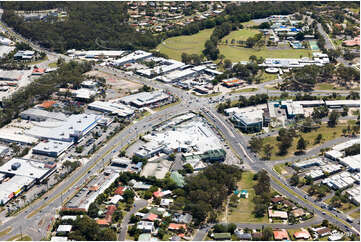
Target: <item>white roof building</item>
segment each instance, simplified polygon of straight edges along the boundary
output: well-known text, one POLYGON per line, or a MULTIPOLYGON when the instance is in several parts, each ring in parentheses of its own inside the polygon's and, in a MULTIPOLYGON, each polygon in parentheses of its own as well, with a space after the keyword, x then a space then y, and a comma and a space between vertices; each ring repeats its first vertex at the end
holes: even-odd
POLYGON ((361 156, 359 153, 358 155, 350 156, 342 158, 339 159, 340 163, 348 167, 350 170, 355 171, 360 171, 361 157, 361 156))
POLYGON ((112 113, 110 114, 116 115, 120 117, 126 117, 131 115, 134 114, 134 109, 130 107, 120 103, 110 102, 98 101, 94 101, 88 105, 88 108, 91 109, 103 112, 112 113))
POLYGON ((20 113, 20 117, 23 119, 27 120, 42 121, 48 120, 61 121, 65 121, 67 118, 65 114, 58 112, 51 112, 44 110, 36 108, 30 108, 20 113))
POLYGON ((71 231, 72 227, 72 225, 59 225, 56 232, 59 233, 64 233, 64 232, 66 233, 71 231))
POLYGON ((33 154, 37 154, 46 155, 52 157, 57 157, 60 155, 70 147, 73 143, 74 142, 68 142, 53 140, 49 140, 45 142, 41 142, 35 146, 32 150, 33 154))
POLYGON ((151 92, 143 92, 128 96, 120 98, 119 101, 124 103, 133 105, 137 107, 142 107, 151 105, 165 100, 169 98, 170 96, 162 91, 155 91, 151 92))
POLYGON ((26 188, 30 188, 37 180, 40 181, 44 179, 51 174, 55 170, 52 168, 46 168, 46 164, 38 161, 20 158, 14 158, 4 164, 0 168, 0 174, 11 179, 3 180, 0 186, 0 203, 6 204, 10 199, 19 194, 26 188))
POLYGON ((340 107, 344 106, 353 107, 360 107, 360 100, 334 100, 332 101, 325 101, 326 106, 331 107, 329 108, 336 107, 340 107))
POLYGON ((141 50, 137 50, 132 53, 114 61, 114 65, 123 65, 129 63, 138 61, 152 56, 152 53, 146 52, 141 50))
POLYGON ((66 121, 60 122, 39 122, 36 126, 25 132, 30 136, 43 139, 49 139, 61 141, 72 142, 76 139, 82 137, 95 127, 102 118, 102 115, 88 114, 78 114, 76 115, 72 115, 68 117, 66 121))

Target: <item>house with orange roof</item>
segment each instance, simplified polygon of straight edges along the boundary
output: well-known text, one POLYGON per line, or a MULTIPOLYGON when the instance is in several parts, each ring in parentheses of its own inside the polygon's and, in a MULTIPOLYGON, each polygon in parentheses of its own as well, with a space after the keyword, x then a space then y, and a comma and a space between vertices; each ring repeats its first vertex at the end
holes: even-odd
POLYGON ((299 239, 308 240, 310 238, 310 234, 306 229, 302 228, 301 227, 301 231, 298 231, 294 233, 294 237, 295 239, 299 239))
POLYGON ((106 219, 96 219, 96 223, 99 225, 104 226, 108 226, 109 225, 109 221, 106 219))
POLYGON ((51 107, 55 104, 56 104, 56 101, 48 100, 49 101, 45 101, 38 106, 43 109, 47 109, 51 107))
POLYGON ((45 69, 43 68, 34 68, 32 72, 32 75, 41 75, 45 73, 45 69))
POLYGON ((114 193, 117 195, 123 195, 125 190, 126 190, 126 187, 122 186, 121 186, 117 188, 114 193))
POLYGON ((356 37, 352 40, 347 40, 343 41, 343 45, 348 47, 359 46, 360 46, 360 36, 356 37))
POLYGON ((155 221, 158 217, 158 215, 156 214, 150 213, 148 213, 144 215, 142 219, 142 220, 153 221, 151 222, 155 221))
POLYGON ((185 230, 187 229, 187 225, 186 224, 182 224, 170 223, 168 227, 169 230, 178 230, 182 228, 185 230))
POLYGON ((275 230, 273 231, 274 239, 277 240, 290 240, 288 234, 287 230, 283 229, 279 230, 275 230))
POLYGON ((222 80, 223 85, 227 87, 233 87, 238 86, 245 83, 245 82, 246 81, 235 78, 229 78, 231 79, 222 80))

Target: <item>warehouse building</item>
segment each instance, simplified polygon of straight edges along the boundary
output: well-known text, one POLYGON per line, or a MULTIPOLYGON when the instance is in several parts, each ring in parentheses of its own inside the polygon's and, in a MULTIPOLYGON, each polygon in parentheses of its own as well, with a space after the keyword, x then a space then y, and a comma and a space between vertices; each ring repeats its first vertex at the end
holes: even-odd
POLYGON ((0 204, 6 204, 10 200, 25 191, 29 189, 34 185, 42 181, 52 174, 55 170, 55 165, 50 168, 44 163, 38 161, 20 158, 14 158, 0 167, 0 204))
POLYGON ((282 108, 286 109, 287 117, 290 119, 294 118, 297 116, 304 116, 304 110, 301 104, 296 102, 294 102, 291 100, 284 100, 286 101, 281 101, 281 108, 282 108))
POLYGON ((127 117, 132 115, 133 113, 134 115, 134 110, 128 106, 124 105, 125 104, 110 102, 98 101, 94 101, 88 105, 88 108, 94 110, 102 112, 104 112, 121 117, 127 117))
POLYGON ((137 50, 132 53, 114 61, 113 64, 118 66, 121 65, 127 64, 129 63, 133 63, 137 61, 140 61, 144 59, 152 56, 152 53, 146 52, 141 50, 137 50))
POLYGON ((243 111, 238 111, 234 112, 230 120, 234 123, 235 127, 241 128, 240 129, 244 132, 258 132, 262 130, 263 125, 264 121, 263 116, 264 112, 263 110, 255 109, 251 109, 253 110, 243 111))
POLYGON ((353 172, 360 172, 361 156, 359 153, 358 155, 350 156, 342 158, 339 159, 339 162, 343 165, 347 167, 348 167, 349 170, 353 172))
POLYGON ((120 98, 119 101, 123 103, 128 105, 132 105, 138 108, 145 107, 163 102, 169 100, 170 96, 162 91, 155 91, 151 92, 143 92, 128 96, 120 98))
POLYGON ((341 108, 345 106, 350 107, 360 107, 360 100, 335 100, 333 101, 325 101, 326 106, 330 108, 341 108))
POLYGON ((57 121, 65 121, 67 118, 65 114, 58 112, 49 112, 45 110, 34 108, 30 108, 20 113, 20 117, 25 120, 30 120, 39 122, 42 121, 50 120, 57 121))
POLYGON ((91 114, 80 114, 69 116, 65 121, 55 122, 50 122, 46 121, 44 122, 40 122, 29 130, 25 132, 30 136, 42 139, 54 140, 68 142, 76 142, 79 140, 95 127, 101 120, 103 116, 99 115, 91 114))
POLYGON ((50 141, 41 142, 35 146, 32 150, 32 153, 35 154, 44 155, 52 157, 57 157, 59 156, 69 148, 73 145, 73 142, 67 142, 52 140, 48 140, 50 141))

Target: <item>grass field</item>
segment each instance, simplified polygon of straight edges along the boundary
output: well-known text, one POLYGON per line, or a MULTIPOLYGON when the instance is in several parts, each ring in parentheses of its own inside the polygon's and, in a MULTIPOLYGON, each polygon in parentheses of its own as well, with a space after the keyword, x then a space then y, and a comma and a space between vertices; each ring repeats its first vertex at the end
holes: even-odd
MULTIPOLYGON (((321 144, 325 142, 342 136, 342 130, 343 126, 339 125, 333 128, 331 128, 327 127, 327 124, 322 124, 320 128, 314 131, 307 133, 298 133, 302 135, 302 136, 308 143, 307 149, 315 147, 314 142, 314 141, 318 134, 322 134, 323 138, 321 142, 321 144)), ((288 149, 288 153, 284 156, 280 156, 277 154, 279 150, 277 146, 279 142, 276 140, 276 136, 271 136, 269 137, 264 138, 263 143, 264 145, 269 144, 274 147, 273 148, 272 153, 271 160, 277 160, 284 159, 288 157, 293 156, 297 146, 297 142, 299 138, 294 138, 293 141, 292 146, 288 149)), ((263 150, 260 156, 264 156, 263 150)))
POLYGON ((0 232, 0 237, 4 236, 9 233, 12 229, 13 228, 9 227, 0 232))
MULTIPOLYGON (((345 213, 346 213, 356 208, 356 207, 353 203, 349 202, 347 203, 342 203, 342 206, 340 208, 336 208, 338 209, 345 213)), ((330 204, 331 204, 331 199, 333 198, 328 198, 330 199, 325 200, 325 203, 330 204)))
MULTIPOLYGON (((347 90, 349 89, 338 87, 335 86, 335 85, 328 83, 320 83, 316 84, 314 89, 317 90, 347 90)), ((354 88, 349 90, 357 90, 358 92, 359 88, 354 88)))
POLYGON ((313 52, 310 50, 302 49, 298 49, 272 50, 265 48, 258 50, 250 48, 236 47, 229 46, 225 45, 221 45, 219 46, 220 54, 224 55, 226 59, 230 59, 233 62, 243 61, 247 61, 251 55, 254 55, 258 57, 269 58, 291 58, 308 57, 313 52))
POLYGON ((52 62, 54 63, 50 63, 49 66, 48 64, 49 68, 56 68, 57 67, 57 63, 56 62, 52 62))
POLYGON ((209 40, 210 36, 213 32, 213 28, 211 29, 207 29, 203 30, 198 33, 193 35, 179 36, 170 38, 165 40, 164 43, 159 44, 156 48, 161 53, 168 55, 171 59, 181 60, 181 55, 183 52, 189 54, 201 54, 202 50, 204 49, 204 45, 207 40, 209 40))
POLYGON ((32 238, 30 236, 26 235, 21 236, 21 234, 18 234, 14 236, 7 240, 10 241, 32 241, 32 238))
POLYGON ((285 169, 286 165, 284 164, 276 164, 278 165, 274 166, 274 170, 282 176, 287 177, 285 178, 289 178, 293 175, 291 174, 285 169))
POLYGON ((231 93, 235 93, 250 92, 255 92, 259 89, 255 88, 247 88, 245 89, 240 89, 232 91, 231 93))
POLYGON ((233 31, 229 34, 223 38, 222 39, 222 40, 220 41, 225 42, 226 39, 228 42, 228 44, 230 44, 232 39, 233 39, 236 41, 240 40, 244 41, 248 39, 250 37, 252 37, 259 33, 260 33, 260 31, 253 29, 241 29, 239 30, 233 31))
POLYGON ((253 214, 252 213, 253 210, 255 205, 252 200, 255 196, 255 193, 253 187, 256 181, 253 180, 253 175, 255 175, 251 172, 243 172, 241 181, 238 184, 238 189, 244 189, 248 190, 249 195, 247 199, 243 198, 240 199, 237 208, 229 208, 229 210, 232 209, 234 210, 228 215, 228 222, 231 223, 240 223, 244 222, 251 223, 268 223, 268 221, 267 216, 266 216, 262 218, 255 218, 253 214))
POLYGON ((266 72, 262 73, 261 79, 260 83, 261 81, 261 83, 270 81, 274 80, 278 78, 278 76, 279 75, 275 74, 264 73, 266 72))
POLYGON ((350 216, 356 219, 360 218, 360 210, 358 210, 350 214, 350 216))

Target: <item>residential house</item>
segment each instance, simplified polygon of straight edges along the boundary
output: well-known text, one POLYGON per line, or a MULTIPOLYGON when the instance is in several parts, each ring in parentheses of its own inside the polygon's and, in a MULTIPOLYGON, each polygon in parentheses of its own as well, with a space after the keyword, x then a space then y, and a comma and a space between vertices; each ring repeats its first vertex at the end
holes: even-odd
POLYGON ((302 228, 301 227, 301 231, 298 231, 294 233, 294 238, 296 239, 300 239, 307 240, 311 237, 309 232, 306 229, 302 228))
POLYGON ((287 230, 283 229, 279 230, 275 230, 273 231, 274 239, 277 240, 290 240, 288 234, 287 230))

